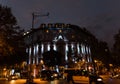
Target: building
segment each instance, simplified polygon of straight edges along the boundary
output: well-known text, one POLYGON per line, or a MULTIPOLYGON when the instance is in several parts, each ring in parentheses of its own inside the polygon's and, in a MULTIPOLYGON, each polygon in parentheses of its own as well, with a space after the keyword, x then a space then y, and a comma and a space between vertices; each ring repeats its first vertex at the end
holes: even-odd
POLYGON ((39 28, 30 30, 30 31, 25 33, 24 35, 24 39, 26 44, 26 52, 28 53, 29 57, 29 59, 27 61, 28 64, 32 64, 39 65, 39 63, 44 62, 41 60, 45 57, 42 55, 46 52, 50 51, 51 47, 52 47, 53 50, 58 52, 61 54, 60 61, 61 59, 61 64, 63 64, 65 68, 68 68, 69 66, 70 60, 73 63, 83 62, 86 63, 79 66, 80 69, 83 65, 88 68, 88 66, 92 66, 90 64, 92 63, 91 52, 91 44, 90 46, 92 36, 84 29, 83 29, 78 26, 69 24, 59 23, 53 23, 55 24, 50 23, 48 24, 41 24, 39 28))

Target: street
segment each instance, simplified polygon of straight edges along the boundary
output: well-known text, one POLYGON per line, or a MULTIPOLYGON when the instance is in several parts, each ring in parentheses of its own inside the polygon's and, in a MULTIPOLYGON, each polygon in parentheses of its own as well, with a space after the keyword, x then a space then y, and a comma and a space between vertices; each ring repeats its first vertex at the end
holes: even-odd
MULTIPOLYGON (((64 80, 60 80, 48 81, 43 81, 39 79, 34 79, 34 84, 66 84, 68 83, 64 80)), ((0 84, 26 84, 26 79, 20 79, 16 80, 10 80, 12 81, 4 80, 0 80, 0 84)))
MULTIPOLYGON (((51 81, 43 81, 39 79, 34 79, 34 84, 68 84, 66 80, 61 80, 63 79, 51 81)), ((0 84, 26 84, 26 79, 20 79, 16 80, 10 80, 12 81, 4 80, 0 80, 0 84)), ((120 84, 120 79, 109 79, 111 78, 103 80, 105 81, 105 84, 120 84)), ((83 84, 83 83, 82 82, 82 84, 83 84)), ((85 82, 85 84, 86 84, 86 83, 85 82)), ((88 84, 88 83, 87 82, 87 84, 88 84)))

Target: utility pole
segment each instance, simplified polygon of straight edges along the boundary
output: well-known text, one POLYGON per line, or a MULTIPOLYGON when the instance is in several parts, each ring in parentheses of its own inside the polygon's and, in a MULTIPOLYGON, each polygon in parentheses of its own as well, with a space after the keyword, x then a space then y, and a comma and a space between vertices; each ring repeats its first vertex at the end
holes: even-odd
POLYGON ((34 22, 35 18, 40 17, 44 17, 49 16, 49 12, 45 14, 40 14, 36 12, 33 12, 32 15, 32 29, 34 29, 34 22))

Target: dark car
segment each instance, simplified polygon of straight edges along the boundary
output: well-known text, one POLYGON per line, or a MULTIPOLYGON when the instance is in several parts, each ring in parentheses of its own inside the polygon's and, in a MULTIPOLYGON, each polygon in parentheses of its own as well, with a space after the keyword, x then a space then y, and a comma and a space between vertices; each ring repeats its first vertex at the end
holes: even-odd
POLYGON ((41 70, 40 77, 42 80, 53 80, 52 76, 51 78, 52 72, 49 70, 43 70, 42 72, 41 70))
POLYGON ((26 81, 26 84, 33 84, 34 80, 33 82, 33 76, 29 76, 26 81))
POLYGON ((54 79, 59 79, 60 78, 60 74, 56 71, 51 71, 52 73, 51 74, 51 78, 54 79))
POLYGON ((60 77, 59 73, 56 71, 47 70, 43 70, 42 72, 41 70, 40 77, 42 80, 50 80, 59 79, 60 77))
POLYGON ((103 79, 99 76, 95 74, 91 74, 90 76, 89 74, 89 84, 104 84, 103 81, 103 79))

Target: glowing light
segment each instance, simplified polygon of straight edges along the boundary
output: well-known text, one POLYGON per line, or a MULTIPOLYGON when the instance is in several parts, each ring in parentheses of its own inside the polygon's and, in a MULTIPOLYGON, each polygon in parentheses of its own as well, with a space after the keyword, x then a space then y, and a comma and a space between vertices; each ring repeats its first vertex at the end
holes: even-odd
POLYGON ((60 35, 59 34, 58 39, 62 39, 64 38, 60 35))
POLYGON ((44 50, 44 46, 45 45, 41 44, 41 51, 43 54, 44 50))
POLYGON ((28 48, 26 48, 26 53, 28 53, 28 48))
POLYGON ((38 49, 39 45, 37 43, 36 50, 37 54, 38 53, 38 49))
POLYGON ((59 33, 63 32, 61 31, 63 30, 59 30, 59 33))
POLYGON ((93 68, 90 66, 87 68, 90 70, 93 68))
POLYGON ((86 51, 88 55, 88 47, 86 45, 86 51))
POLYGON ((81 45, 81 50, 84 55, 85 52, 85 47, 82 43, 81 45))
POLYGON ((50 51, 50 44, 47 44, 47 50, 50 51))
POLYGON ((36 69, 34 69, 33 75, 35 78, 36 74, 36 69))
POLYGON ((90 55, 91 53, 90 47, 89 46, 88 51, 90 55))
POLYGON ((31 46, 29 49, 29 55, 31 55, 31 46))
POLYGON ((66 51, 65 55, 65 59, 67 62, 68 58, 67 54, 68 50, 68 44, 66 44, 65 49, 65 53, 66 51))
POLYGON ((74 45, 72 43, 71 46, 72 50, 74 47, 74 45))
POLYGON ((15 82, 15 80, 11 80, 10 83, 10 84, 14 84, 15 82))
POLYGON ((29 49, 29 65, 31 62, 31 46, 29 49))
POLYGON ((49 33, 49 30, 46 30, 46 33, 49 33))
POLYGON ((79 42, 77 45, 78 54, 80 54, 79 42))
POLYGON ((55 43, 53 46, 55 47, 52 49, 57 50, 55 43))
POLYGON ((68 44, 66 44, 65 49, 66 47, 66 51, 68 51, 68 44))
POLYGON ((33 50, 34 52, 33 51, 35 57, 36 52, 35 54, 36 50, 36 46, 35 45, 33 49, 35 50, 33 50))
POLYGON ((42 64, 44 64, 44 61, 42 60, 39 62, 42 64))

